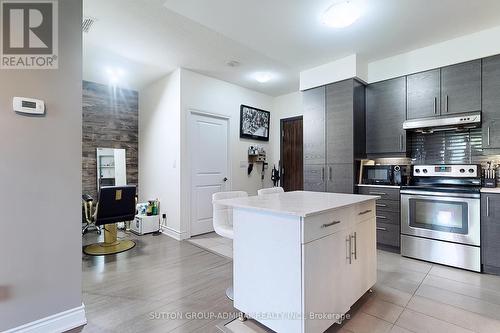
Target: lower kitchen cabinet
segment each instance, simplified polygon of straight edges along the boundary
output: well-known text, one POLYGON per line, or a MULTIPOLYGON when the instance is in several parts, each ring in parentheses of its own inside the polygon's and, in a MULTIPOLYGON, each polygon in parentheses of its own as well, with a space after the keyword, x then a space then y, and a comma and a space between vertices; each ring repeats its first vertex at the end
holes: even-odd
POLYGON ((399 252, 400 248, 400 231, 401 227, 400 204, 400 189, 396 187, 364 186, 358 186, 358 193, 368 195, 377 195, 381 197, 376 203, 376 218, 377 224, 376 228, 377 244, 379 248, 394 252, 399 252))
POLYGON ((307 191, 321 192, 325 192, 326 186, 326 169, 324 164, 304 164, 304 190, 307 191))
POLYGON ((486 273, 490 273, 500 275, 500 194, 494 194, 482 193, 481 198, 481 239, 482 259, 483 271, 486 273))

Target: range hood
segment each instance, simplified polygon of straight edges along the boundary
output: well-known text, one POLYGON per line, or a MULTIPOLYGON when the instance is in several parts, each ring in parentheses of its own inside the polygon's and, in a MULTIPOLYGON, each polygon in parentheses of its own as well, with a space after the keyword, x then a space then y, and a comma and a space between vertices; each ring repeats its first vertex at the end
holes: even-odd
POLYGON ((481 111, 472 113, 444 116, 436 118, 428 118, 408 120, 404 122, 403 129, 408 130, 413 130, 423 132, 430 132, 452 130, 458 131, 481 127, 481 111))

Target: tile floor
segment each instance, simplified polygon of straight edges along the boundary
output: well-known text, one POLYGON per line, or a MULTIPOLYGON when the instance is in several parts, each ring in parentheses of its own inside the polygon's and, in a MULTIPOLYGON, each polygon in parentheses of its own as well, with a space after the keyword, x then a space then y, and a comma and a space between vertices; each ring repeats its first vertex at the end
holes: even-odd
MULTIPOLYGON (((218 318, 195 319, 185 318, 152 318, 152 313, 163 313, 196 311, 237 314, 231 303, 224 297, 224 288, 231 283, 232 267, 230 257, 231 242, 212 234, 208 234, 189 241, 178 242, 165 236, 143 236, 123 235, 137 240, 138 244, 132 251, 104 258, 84 256, 83 269, 84 297, 89 323, 82 332, 231 332, 238 333, 269 332, 251 320, 244 322, 222 320, 218 318), (203 250, 204 245, 210 250, 203 250)), ((407 333, 500 332, 500 277, 469 272, 401 257, 396 254, 378 251, 378 281, 371 294, 367 294, 352 307, 350 317, 342 326, 335 325, 327 332, 374 333, 407 333)), ((92 236, 86 236, 85 243, 92 241, 92 236)))

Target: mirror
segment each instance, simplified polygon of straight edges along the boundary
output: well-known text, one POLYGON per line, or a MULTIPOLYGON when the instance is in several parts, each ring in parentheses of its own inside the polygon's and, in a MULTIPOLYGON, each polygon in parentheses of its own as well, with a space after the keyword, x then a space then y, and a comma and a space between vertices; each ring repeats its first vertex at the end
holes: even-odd
POLYGON ((97 148, 97 190, 99 191, 101 187, 110 186, 116 186, 127 185, 126 172, 126 149, 102 148, 97 148))

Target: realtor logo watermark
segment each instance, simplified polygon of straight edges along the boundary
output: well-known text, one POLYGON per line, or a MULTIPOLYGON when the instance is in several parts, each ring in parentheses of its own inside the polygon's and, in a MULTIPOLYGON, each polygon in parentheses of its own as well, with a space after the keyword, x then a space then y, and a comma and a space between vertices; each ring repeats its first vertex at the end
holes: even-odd
POLYGON ((5 69, 58 69, 58 4, 57 0, 34 0, 30 1, 12 0, 0 0, 1 33, 0 68, 5 69))

